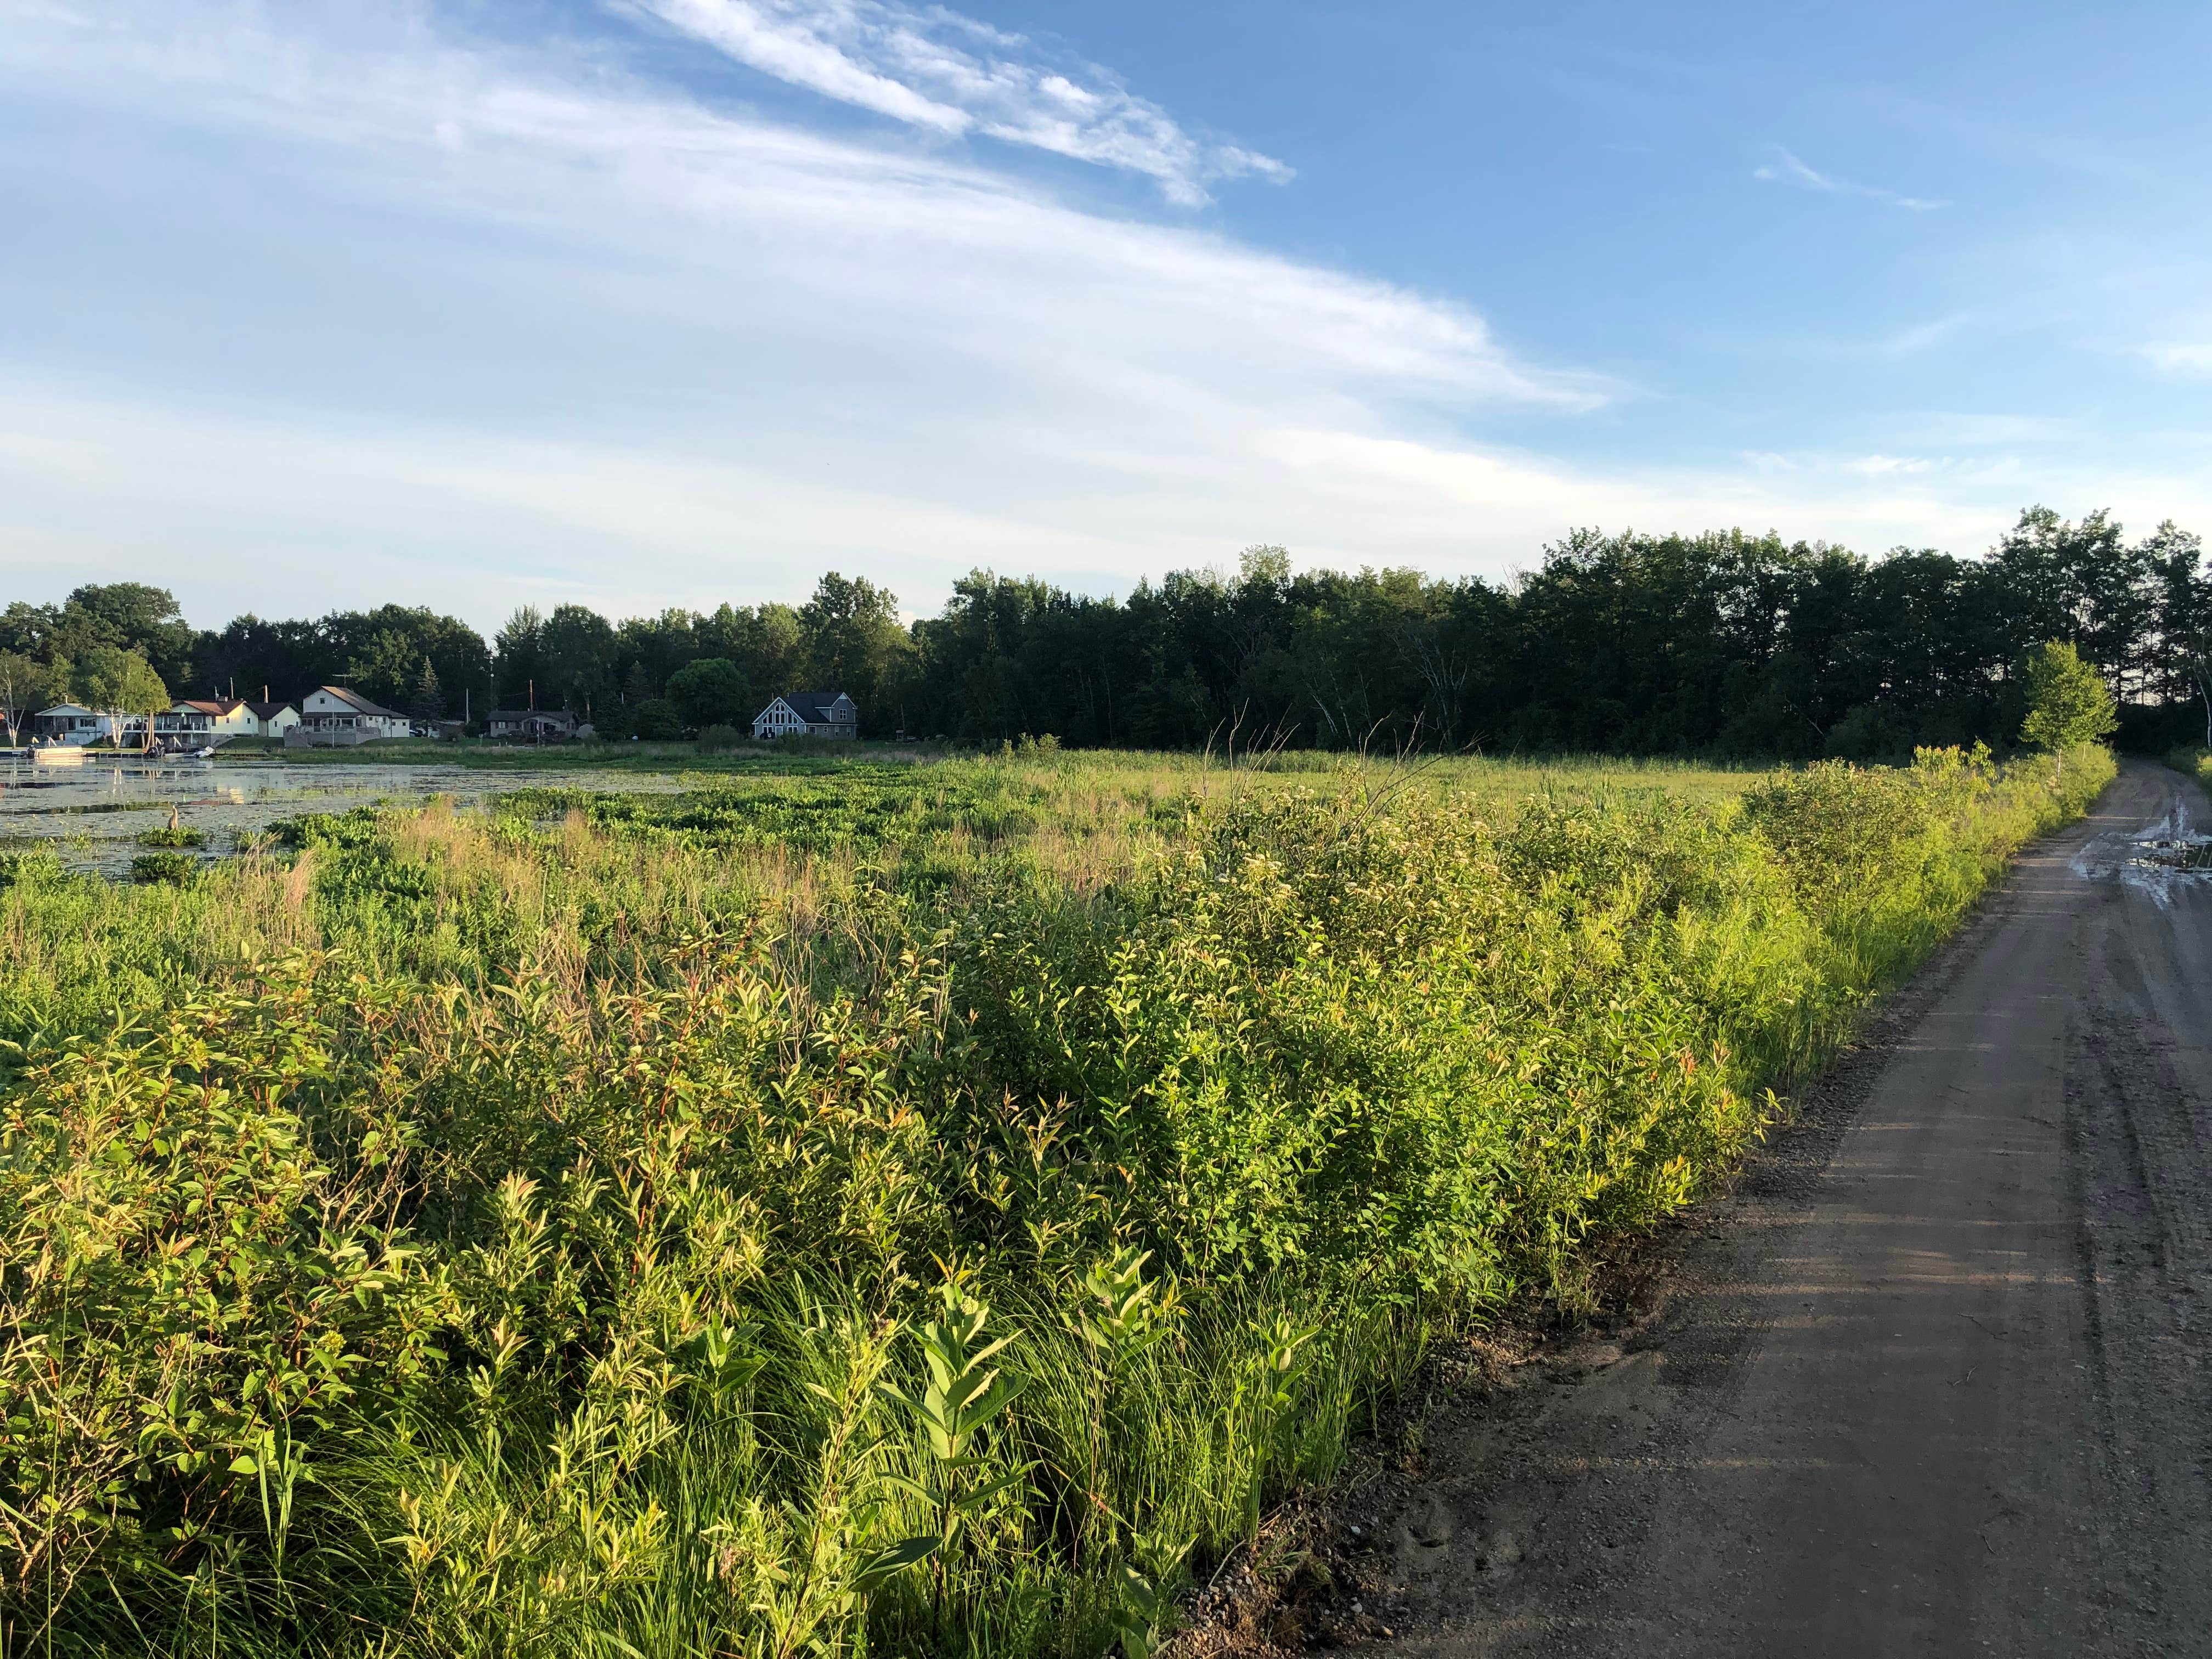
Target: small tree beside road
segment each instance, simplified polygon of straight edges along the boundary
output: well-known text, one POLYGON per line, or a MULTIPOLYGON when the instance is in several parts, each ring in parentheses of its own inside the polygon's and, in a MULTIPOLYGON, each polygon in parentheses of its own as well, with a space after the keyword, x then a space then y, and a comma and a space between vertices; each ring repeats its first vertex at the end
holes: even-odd
POLYGON ((2073 643, 2054 640, 2029 650, 2022 662, 2029 709, 2021 728, 2022 741, 2054 754, 2063 777, 2063 755, 2068 746, 2101 740, 2117 730, 2118 719, 2110 692, 2095 667, 2082 661, 2073 643))

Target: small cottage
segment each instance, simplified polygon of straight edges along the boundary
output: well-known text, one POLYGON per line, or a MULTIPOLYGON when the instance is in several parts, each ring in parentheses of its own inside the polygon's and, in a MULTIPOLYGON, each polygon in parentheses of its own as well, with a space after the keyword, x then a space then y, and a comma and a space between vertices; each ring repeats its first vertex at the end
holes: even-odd
POLYGON ((485 731, 489 738, 532 742, 568 741, 587 734, 591 728, 580 723, 579 717, 567 710, 494 710, 486 716, 485 731))
POLYGON ((810 735, 836 739, 857 739, 858 706, 847 692, 793 692, 776 698, 752 720, 752 735, 759 740, 810 735))
POLYGON ((410 724, 406 715, 381 706, 347 688, 323 686, 309 693, 301 702, 299 720, 284 733, 288 745, 351 745, 380 739, 410 736, 410 724))
POLYGON ((112 730, 110 718, 82 705, 65 702, 37 712, 27 724, 33 740, 81 744, 93 743, 112 730))
POLYGON ((289 702, 249 701, 245 705, 253 717, 257 728, 252 734, 264 738, 282 738, 286 732, 299 722, 301 716, 299 708, 289 702))

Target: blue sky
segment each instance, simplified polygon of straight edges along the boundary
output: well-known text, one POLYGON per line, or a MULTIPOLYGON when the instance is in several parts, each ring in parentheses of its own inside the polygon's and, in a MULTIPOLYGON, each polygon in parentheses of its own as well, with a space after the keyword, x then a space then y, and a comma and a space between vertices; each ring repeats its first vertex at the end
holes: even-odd
POLYGON ((0 1, 0 547, 10 598, 54 599, 83 579, 161 581, 202 622, 404 599, 493 623, 516 603, 581 600, 616 612, 803 596, 825 567, 885 580, 918 612, 978 563, 1102 592, 1277 541, 1304 562, 1505 574, 1571 526, 1775 529, 1876 552, 1898 544, 1978 552, 2029 501, 2212 527, 2212 240, 2204 7, 1700 7, 972 2, 957 10, 894 0, 0 1))

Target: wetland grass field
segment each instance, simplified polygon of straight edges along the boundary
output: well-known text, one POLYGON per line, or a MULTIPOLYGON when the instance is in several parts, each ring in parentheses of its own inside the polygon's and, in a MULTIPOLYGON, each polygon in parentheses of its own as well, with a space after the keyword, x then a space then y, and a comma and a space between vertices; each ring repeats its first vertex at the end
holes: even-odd
POLYGON ((1323 1482, 1430 1340, 1529 1295, 1577 1306, 1603 1249, 1692 1201, 1761 1134, 1773 1095, 1822 1063, 1863 1006, 1945 934, 2024 840, 2078 813, 2112 774, 2096 749, 2004 766, 1944 750, 1909 768, 1732 772, 1627 763, 1371 764, 1284 754, 1250 766, 1102 752, 747 762, 644 792, 614 776, 318 811, 180 837, 134 883, 70 869, 65 846, 17 833, 0 867, 0 1644, 7 1652, 447 1656, 1146 1655, 1174 1629, 1176 1593, 1297 1489, 1323 1482))

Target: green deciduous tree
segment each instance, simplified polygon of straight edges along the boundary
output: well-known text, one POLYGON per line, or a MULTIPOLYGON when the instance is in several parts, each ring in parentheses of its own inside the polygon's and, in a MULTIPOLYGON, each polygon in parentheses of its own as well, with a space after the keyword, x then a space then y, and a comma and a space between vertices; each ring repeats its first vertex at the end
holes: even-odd
POLYGON ((538 692, 540 707, 559 706, 579 713, 602 710, 616 700, 621 682, 617 668, 618 641, 614 626, 588 607, 571 604, 557 606, 544 621, 538 640, 542 667, 538 692))
POLYGON ((2099 741, 2117 729, 2118 720, 2110 691, 2094 666, 2082 660, 2073 643, 2054 640, 2032 649, 2022 660, 2022 673, 2029 710, 2021 729, 2023 740, 2058 757, 2062 773, 2063 750, 2075 744, 2099 741))
POLYGON ((848 579, 833 571, 821 577, 814 595, 799 612, 810 685, 805 689, 848 692, 859 702, 863 725, 875 728, 901 723, 892 705, 899 695, 913 652, 912 641, 898 622, 896 595, 863 579, 848 579))
POLYGON ((50 644, 52 653, 75 659, 97 647, 118 647, 136 653, 167 681, 180 685, 191 681, 197 633, 183 617, 174 597, 168 590, 134 582, 85 585, 73 591, 55 616, 50 644))
POLYGON ((365 613, 332 613, 317 625, 328 659, 337 659, 356 690, 392 708, 405 708, 418 688, 423 661, 428 659, 443 688, 483 685, 489 669, 489 653, 479 634, 459 619, 437 614, 427 608, 389 605, 365 613))
POLYGON ((344 682, 373 699, 398 709, 408 706, 427 657, 449 696, 471 687, 481 699, 490 672, 490 653, 482 636, 464 621, 422 607, 392 604, 365 611, 333 611, 316 620, 268 621, 249 613, 235 618, 219 632, 201 635, 196 649, 194 685, 248 697, 296 698, 319 684, 344 682))
POLYGON ((2141 544, 2155 594, 2154 623, 2156 671, 2152 681, 2154 692, 2169 703, 2197 702, 2203 710, 2206 747, 2212 748, 2212 588, 2202 573, 2202 538, 2166 520, 2141 544))
MULTIPOLYGON (((166 686, 147 661, 135 652, 109 646, 95 646, 83 653, 72 672, 76 693, 91 708, 112 717, 127 714, 149 714, 167 706, 171 699, 166 686)), ((119 738, 119 726, 111 720, 111 734, 119 738)))
POLYGON ((202 635, 195 660, 207 684, 218 692, 258 700, 265 696, 279 700, 291 699, 347 672, 348 657, 337 652, 322 624, 309 619, 267 620, 250 612, 233 619, 220 631, 202 635))
MULTIPOLYGON (((503 706, 520 709, 533 702, 538 683, 547 677, 544 641, 545 617, 535 606, 525 605, 517 609, 495 637, 497 696, 503 706)), ((556 700, 549 686, 547 702, 549 707, 556 700)))
POLYGON ((714 725, 742 726, 757 711, 751 705, 751 692, 744 674, 734 663, 724 659, 703 659, 689 664, 668 678, 665 697, 680 711, 685 725, 701 730, 714 725))
POLYGON ((684 720, 682 713, 673 702, 665 698, 649 698, 637 707, 634 724, 635 736, 648 741, 665 741, 680 738, 684 734, 684 720))
POLYGON ((70 665, 65 660, 48 665, 17 651, 0 649, 0 722, 4 722, 11 747, 17 740, 17 729, 30 714, 60 700, 66 692, 70 665))
POLYGON ((2139 649, 2154 605, 2153 575, 2145 550, 2124 543, 2121 526, 2101 510, 2071 523, 2045 507, 2024 511, 2017 525, 1992 550, 1990 565, 2002 577, 2015 641, 2057 639, 2071 640, 2112 674, 2124 690, 2133 691, 2141 666, 2139 649))

